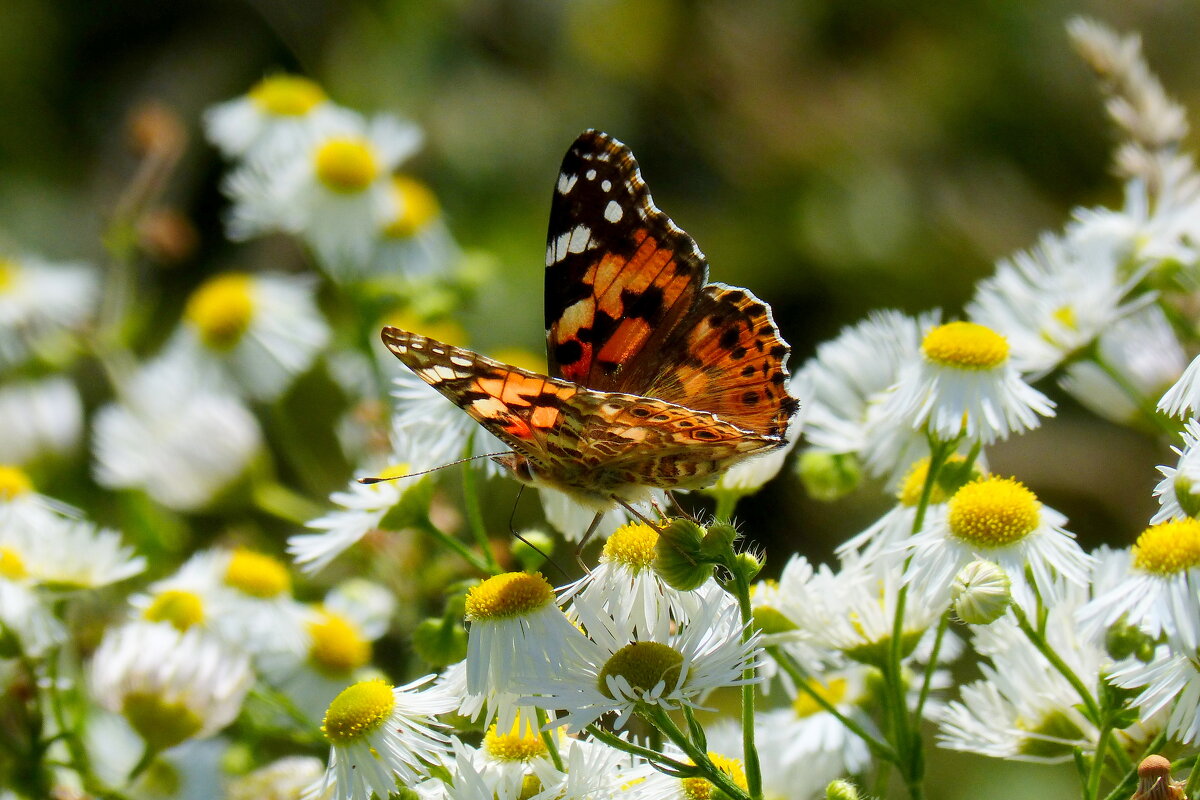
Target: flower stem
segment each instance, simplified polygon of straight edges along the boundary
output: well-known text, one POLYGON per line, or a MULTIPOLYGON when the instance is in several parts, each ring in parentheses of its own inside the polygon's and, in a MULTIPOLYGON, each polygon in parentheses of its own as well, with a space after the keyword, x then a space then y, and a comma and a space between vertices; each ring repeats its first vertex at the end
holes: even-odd
POLYGON ((469 527, 487 563, 489 574, 499 574, 501 569, 492 548, 483 517, 480 503, 477 477, 470 465, 464 465, 463 470, 463 491, 465 512, 469 527))
POLYGON ((1085 706, 1089 717, 1095 724, 1102 724, 1102 716, 1096 700, 1080 679, 1049 644, 1043 635, 1032 627, 1025 613, 1019 605, 1013 604, 1011 608, 1022 631, 1030 641, 1073 687, 1079 695, 1085 706))
POLYGON ((553 764, 556 770, 560 772, 565 772, 564 767, 556 738, 551 731, 546 729, 546 725, 548 721, 546 711, 540 708, 536 710, 536 716, 539 726, 539 732, 542 741, 550 755, 553 764))
POLYGON ((430 536, 456 553, 470 564, 473 568, 486 575, 494 574, 490 566, 486 561, 464 544, 440 529, 430 520, 427 514, 417 514, 415 521, 416 525, 425 533, 430 536))
POLYGON ((656 750, 637 745, 622 738, 593 724, 586 728, 587 732, 594 738, 613 748, 645 759, 651 763, 676 773, 687 774, 698 774, 701 770, 693 765, 688 765, 666 756, 656 750))
MULTIPOLYGON (((747 781, 747 787, 751 798, 762 798, 762 782, 761 767, 755 739, 755 687, 752 682, 755 676, 755 666, 748 666, 743 671, 742 678, 744 682, 741 688, 741 718, 743 738, 743 758, 747 781)), ((749 584, 745 573, 735 561, 736 557, 731 548, 727 568, 733 573, 737 598, 742 620, 741 641, 746 642, 754 635, 753 612, 750 597, 749 584)))
POLYGON ((942 615, 936 632, 933 646, 925 669, 920 693, 913 716, 915 725, 919 725, 923 713, 923 709, 931 689, 932 679, 936 669, 938 657, 943 640, 949 624, 951 611, 947 609, 942 615))
MULTIPOLYGON (((702 775, 721 791, 734 800, 752 800, 752 796, 735 783, 728 774, 716 767, 705 751, 700 748, 687 736, 682 732, 666 712, 660 708, 642 706, 642 714, 664 733, 669 739, 683 750, 700 770, 702 775)), ((747 769, 747 777, 749 781, 749 764, 744 759, 744 765, 747 769)))
POLYGON ((1146 397, 1142 393, 1124 374, 1100 355, 1099 348, 1095 348, 1091 359, 1106 375, 1112 379, 1137 407, 1150 423, 1156 426, 1163 434, 1172 438, 1178 435, 1178 428, 1161 414, 1152 400, 1146 397))

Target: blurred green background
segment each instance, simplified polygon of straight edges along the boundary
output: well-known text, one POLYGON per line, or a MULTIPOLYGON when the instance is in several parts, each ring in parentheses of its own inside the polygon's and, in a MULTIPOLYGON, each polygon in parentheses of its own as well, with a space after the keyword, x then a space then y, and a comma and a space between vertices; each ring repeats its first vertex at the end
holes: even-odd
MULTIPOLYGON (((478 349, 541 348, 542 255, 551 188, 565 147, 586 127, 602 128, 631 145, 660 206, 694 236, 711 261, 713 279, 746 286, 771 304, 798 367, 820 343, 873 308, 942 309, 953 318, 997 258, 1032 244, 1041 230, 1060 228, 1073 206, 1121 203, 1120 183, 1109 172, 1112 135, 1092 76, 1070 49, 1063 25, 1074 14, 1091 15, 1121 31, 1141 31, 1150 63, 1173 97, 1200 109, 1200 4, 1180 2, 835 1, 619 0, 424 2, 66 0, 2 0, 0 15, 0 241, 54 258, 102 261, 105 214, 134 169, 124 121, 134 108, 153 99, 179 113, 193 137, 167 196, 200 231, 199 249, 185 262, 152 277, 164 314, 173 314, 200 280, 227 267, 303 269, 307 256, 290 241, 229 242, 223 235, 219 181, 227 168, 200 134, 202 109, 243 92, 271 70, 299 71, 323 84, 335 101, 362 111, 393 111, 417 121, 427 133, 426 147, 407 168, 434 186, 460 244, 494 255, 497 275, 461 319, 478 349)), ((1063 413, 1043 429, 990 451, 992 469, 1021 478, 1069 518, 1086 545, 1131 542, 1153 511, 1154 466, 1171 458, 1164 442, 1096 420, 1048 385, 1063 413)), ((821 558, 883 508, 873 490, 827 507, 805 499, 797 481, 783 478, 739 509, 748 532, 769 543, 775 568, 792 548, 821 558)), ((933 797, 1012 795, 1011 783, 981 778, 930 786, 933 797)), ((943 756, 951 772, 980 761, 943 756)))

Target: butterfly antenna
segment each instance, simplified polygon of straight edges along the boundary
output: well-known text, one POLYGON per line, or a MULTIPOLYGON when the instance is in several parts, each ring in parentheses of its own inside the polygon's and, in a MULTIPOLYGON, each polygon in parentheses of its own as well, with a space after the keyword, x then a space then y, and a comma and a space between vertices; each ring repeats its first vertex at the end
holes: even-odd
POLYGON ((584 562, 582 558, 582 553, 584 548, 599 526, 605 512, 602 511, 597 513, 575 549, 575 556, 576 560, 586 573, 590 573, 591 571, 584 562))
POLYGON ((518 493, 514 501, 508 524, 511 535, 542 556, 546 562, 554 566, 565 577, 567 577, 567 573, 553 558, 527 539, 515 529, 515 516, 519 502, 523 494, 525 487, 523 483, 519 488, 518 493))
POLYGON ((482 458, 488 458, 516 454, 512 450, 493 453, 482 454, 464 458, 454 461, 426 470, 388 477, 366 477, 357 479, 358 483, 368 485, 418 476, 430 473, 446 468, 482 458))

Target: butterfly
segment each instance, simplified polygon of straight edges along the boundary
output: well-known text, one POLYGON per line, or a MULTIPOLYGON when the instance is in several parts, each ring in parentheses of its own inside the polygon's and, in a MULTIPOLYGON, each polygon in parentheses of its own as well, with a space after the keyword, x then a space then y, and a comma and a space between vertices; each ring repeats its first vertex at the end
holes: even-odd
POLYGON ((631 150, 609 135, 589 129, 577 138, 564 157, 553 195, 546 252, 545 292, 548 374, 542 375, 394 327, 383 328, 382 341, 404 364, 512 449, 493 458, 522 482, 560 490, 598 513, 585 541, 607 509, 646 500, 653 489, 697 489, 713 484, 729 466, 786 445, 788 422, 799 406, 787 389, 789 348, 775 327, 770 308, 747 290, 708 281, 708 263, 694 241, 654 204, 631 150))

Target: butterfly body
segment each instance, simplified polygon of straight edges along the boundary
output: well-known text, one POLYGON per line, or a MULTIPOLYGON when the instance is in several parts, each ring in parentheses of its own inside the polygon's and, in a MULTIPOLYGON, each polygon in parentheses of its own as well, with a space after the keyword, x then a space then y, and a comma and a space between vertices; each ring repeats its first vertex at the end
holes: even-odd
POLYGON ((590 131, 580 136, 566 155, 555 190, 548 237, 545 306, 549 375, 531 372, 397 328, 384 328, 383 341, 402 362, 509 446, 513 453, 495 458, 522 481, 563 491, 595 510, 644 499, 652 489, 694 489, 713 484, 725 470, 744 459, 782 446, 797 403, 786 391, 788 347, 777 332, 768 306, 743 289, 707 282, 707 263, 693 241, 654 205, 629 149, 604 134, 590 131))

